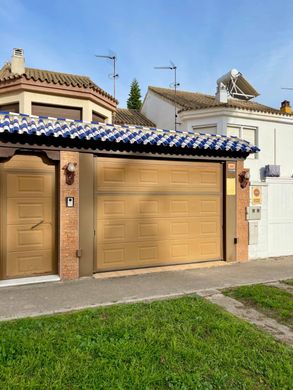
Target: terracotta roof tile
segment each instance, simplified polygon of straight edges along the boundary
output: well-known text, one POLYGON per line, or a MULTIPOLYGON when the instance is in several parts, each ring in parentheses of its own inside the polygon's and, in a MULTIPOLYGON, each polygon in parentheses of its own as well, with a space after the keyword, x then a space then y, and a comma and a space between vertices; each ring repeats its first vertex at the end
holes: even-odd
POLYGON ((132 109, 118 108, 114 120, 115 124, 124 125, 133 125, 140 126, 155 127, 155 124, 147 118, 138 110, 132 109))
MULTIPOLYGON (((176 102, 180 107, 179 112, 191 110, 205 109, 209 108, 218 107, 223 107, 244 109, 246 110, 264 112, 276 114, 287 115, 293 115, 291 114, 286 114, 277 109, 258 103, 254 101, 249 101, 237 99, 228 99, 228 103, 222 103, 217 100, 215 96, 199 93, 184 91, 177 91, 176 96, 176 102)), ((172 89, 162 88, 150 86, 149 90, 154 92, 165 99, 171 102, 175 102, 174 90, 172 89)))
POLYGON ((21 75, 12 73, 10 63, 6 63, 0 70, 0 81, 7 81, 22 78, 29 80, 44 82, 51 84, 55 84, 75 87, 88 88, 92 89, 98 92, 104 96, 108 98, 117 103, 117 101, 109 94, 95 84, 89 77, 52 71, 44 70, 33 68, 25 68, 25 73, 21 75))

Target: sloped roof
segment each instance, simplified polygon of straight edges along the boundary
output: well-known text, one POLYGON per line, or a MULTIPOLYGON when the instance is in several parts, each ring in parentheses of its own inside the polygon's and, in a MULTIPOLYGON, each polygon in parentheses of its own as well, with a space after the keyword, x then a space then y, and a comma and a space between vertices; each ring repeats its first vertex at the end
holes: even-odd
POLYGON ((135 125, 140 126, 155 127, 155 124, 146 117, 138 110, 134 109, 118 108, 117 109, 114 119, 115 124, 122 125, 135 125))
POLYGON ((164 148, 167 153, 171 149, 187 149, 192 150, 195 155, 199 153, 208 152, 220 152, 224 154, 231 152, 238 153, 257 153, 259 149, 247 141, 234 137, 229 137, 221 135, 215 135, 199 133, 156 129, 138 126, 126 126, 112 125, 101 123, 89 123, 71 120, 59 120, 52 118, 45 119, 41 117, 20 114, 0 112, 0 134, 8 133, 11 134, 33 136, 42 136, 54 138, 58 137, 66 139, 77 139, 86 142, 109 142, 113 144, 143 145, 164 148))
MULTIPOLYGON (((292 115, 290 114, 286 114, 277 109, 252 101, 249 101, 237 99, 228 99, 228 103, 222 103, 217 100, 215 96, 199 93, 179 90, 176 94, 176 102, 181 108, 179 112, 191 110, 208 109, 208 108, 223 107, 245 109, 245 110, 254 111, 264 112, 276 114, 287 115, 292 115)), ((173 103, 175 102, 175 97, 173 89, 162 88, 150 86, 149 90, 155 93, 165 99, 173 103)))
POLYGON ((58 72, 25 67, 25 71, 22 75, 16 74, 11 72, 11 66, 9 62, 1 68, 0 73, 0 82, 14 80, 23 78, 29 80, 44 82, 51 84, 65 86, 77 87, 86 88, 92 89, 98 92, 102 95, 108 98, 117 103, 117 100, 94 83, 89 77, 85 76, 78 75, 58 72))

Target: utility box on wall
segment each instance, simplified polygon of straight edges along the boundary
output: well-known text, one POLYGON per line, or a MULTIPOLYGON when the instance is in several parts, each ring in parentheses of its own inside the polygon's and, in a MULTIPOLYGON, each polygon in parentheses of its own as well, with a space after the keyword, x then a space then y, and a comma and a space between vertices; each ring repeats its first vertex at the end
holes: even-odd
POLYGON ((261 206, 250 206, 246 208, 246 219, 249 220, 260 220, 261 218, 261 206))
POLYGON ((265 168, 265 176, 268 177, 280 177, 280 165, 266 165, 265 168))

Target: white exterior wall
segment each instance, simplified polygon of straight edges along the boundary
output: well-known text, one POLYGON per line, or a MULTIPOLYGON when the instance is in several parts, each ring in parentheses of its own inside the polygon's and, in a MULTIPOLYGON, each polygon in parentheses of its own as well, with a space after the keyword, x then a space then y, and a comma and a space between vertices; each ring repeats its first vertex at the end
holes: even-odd
POLYGON ((267 178, 268 188, 268 202, 270 206, 268 212, 268 248, 269 256, 284 256, 291 255, 293 252, 293 207, 293 178, 267 178))
POLYGON ((293 173, 293 118, 280 115, 269 114, 253 112, 241 110, 216 108, 216 109, 202 110, 186 112, 181 114, 180 119, 183 128, 189 131, 193 131, 193 126, 204 125, 208 125, 213 123, 217 123, 217 134, 226 134, 226 130, 229 125, 253 127, 257 129, 257 144, 261 150, 254 159, 248 158, 245 162, 245 167, 250 168, 251 178, 252 181, 258 181, 263 180, 263 170, 266 164, 276 164, 281 166, 281 177, 292 177, 293 173), (276 145, 274 146, 275 133, 276 135, 276 145))
MULTIPOLYGON (((269 239, 268 234, 268 187, 266 182, 251 182, 251 191, 253 186, 257 186, 261 188, 262 195, 261 210, 261 219, 258 221, 253 221, 249 222, 249 229, 251 224, 256 223, 257 227, 257 243, 249 245, 249 258, 251 259, 264 258, 269 257, 268 242, 269 239)), ((252 205, 251 199, 252 195, 250 192, 250 204, 252 205)))
POLYGON ((175 109, 173 104, 169 103, 151 91, 148 91, 142 106, 141 112, 150 120, 155 123, 156 127, 161 129, 165 129, 174 130, 174 117, 175 109))
POLYGON ((292 196, 282 196, 282 206, 268 197, 273 192, 272 183, 264 182, 264 169, 266 165, 271 164, 280 165, 280 173, 281 175, 279 189, 289 192, 287 187, 282 186, 282 178, 288 178, 293 176, 293 118, 280 115, 271 114, 232 109, 215 108, 217 109, 200 110, 191 112, 183 112, 180 118, 184 128, 189 131, 193 131, 193 126, 204 125, 208 125, 212 123, 217 123, 217 134, 226 134, 227 126, 231 125, 245 127, 252 127, 256 128, 257 145, 261 150, 254 158, 248 157, 245 162, 245 167, 250 169, 251 181, 253 185, 261 186, 262 191, 261 220, 256 222, 257 226, 257 243, 249 246, 249 257, 252 259, 293 254, 293 246, 290 247, 290 237, 293 237, 293 225, 292 196), (280 217, 277 224, 278 232, 284 232, 276 234, 276 229, 272 224, 271 220, 277 207, 288 210, 287 220, 280 217), (276 236, 282 234, 282 240, 276 236))

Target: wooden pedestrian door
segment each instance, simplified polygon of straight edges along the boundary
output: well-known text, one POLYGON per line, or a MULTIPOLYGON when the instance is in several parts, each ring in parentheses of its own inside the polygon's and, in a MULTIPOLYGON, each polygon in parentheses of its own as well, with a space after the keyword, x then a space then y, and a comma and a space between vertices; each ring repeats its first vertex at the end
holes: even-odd
POLYGON ((45 164, 39 156, 17 155, 7 162, 0 165, 1 189, 1 226, 0 279, 8 279, 57 273, 55 223, 55 166, 45 164))
POLYGON ((222 165, 218 163, 178 162, 171 161, 137 160, 97 157, 96 165, 96 271, 102 271, 119 269, 134 268, 222 259, 222 165))

